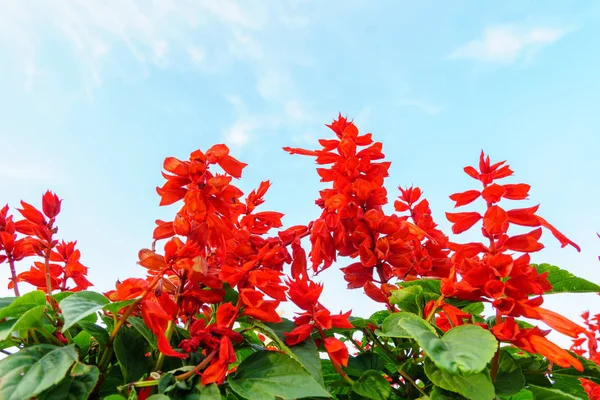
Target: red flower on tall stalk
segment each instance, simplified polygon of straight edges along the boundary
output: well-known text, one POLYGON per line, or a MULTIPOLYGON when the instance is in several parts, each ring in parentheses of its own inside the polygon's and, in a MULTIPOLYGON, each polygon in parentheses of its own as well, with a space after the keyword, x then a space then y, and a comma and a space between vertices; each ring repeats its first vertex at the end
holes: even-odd
POLYGON ((329 127, 336 135, 335 139, 319 140, 322 150, 309 150, 285 147, 284 150, 291 154, 314 156, 321 167, 317 168, 322 182, 331 183, 331 187, 321 191, 316 204, 322 208, 321 216, 312 223, 310 237, 312 248, 310 255, 313 271, 319 272, 330 267, 339 255, 357 258, 356 262, 342 269, 349 288, 363 288, 369 297, 378 302, 388 303, 390 287, 388 283, 391 279, 403 279, 422 276, 441 277, 448 276, 449 270, 448 252, 446 248, 447 239, 435 226, 426 199, 416 204, 420 197, 419 188, 401 189, 402 196, 395 204, 397 211, 410 211, 413 222, 408 222, 408 216, 388 215, 382 209, 388 202, 384 181, 391 163, 383 160, 382 143, 373 141, 371 133, 360 135, 355 124, 340 115, 329 127))
POLYGON ((456 207, 465 206, 480 198, 485 202, 486 210, 483 215, 477 212, 446 213, 448 220, 453 223, 452 229, 455 234, 463 233, 481 221, 481 232, 488 243, 478 242, 462 244, 450 243, 449 247, 454 251, 452 258, 453 268, 450 276, 442 280, 442 294, 446 297, 455 297, 466 300, 489 302, 495 308, 497 323, 491 330, 499 340, 509 342, 527 351, 544 355, 559 366, 571 366, 581 370, 582 364, 566 352, 544 338, 545 334, 539 328, 520 330, 513 319, 521 316, 540 320, 559 332, 574 337, 584 333, 584 329, 563 316, 540 307, 543 302, 543 294, 552 288, 547 278, 547 273, 540 274, 530 263, 530 253, 541 250, 543 246, 539 241, 542 234, 542 227, 548 229, 560 242, 563 247, 570 245, 580 251, 578 246, 536 213, 539 206, 507 210, 499 205, 502 199, 523 200, 528 197, 530 186, 526 184, 497 184, 498 180, 511 176, 513 172, 504 161, 492 164, 482 151, 479 162, 479 169, 469 166, 464 169, 467 174, 481 183, 482 189, 453 194, 450 198, 456 202, 456 207), (513 225, 537 228, 525 234, 513 234, 508 231, 513 225), (525 253, 516 258, 515 252, 525 253))

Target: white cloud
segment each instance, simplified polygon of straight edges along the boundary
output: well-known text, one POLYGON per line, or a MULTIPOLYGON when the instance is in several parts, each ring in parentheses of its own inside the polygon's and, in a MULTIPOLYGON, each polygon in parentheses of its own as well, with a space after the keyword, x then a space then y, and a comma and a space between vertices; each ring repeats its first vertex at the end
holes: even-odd
POLYGON ((242 1, 230 0, 182 0, 174 2, 169 0, 85 0, 61 0, 24 2, 20 0, 2 0, 0 4, 0 49, 18 64, 23 77, 25 90, 35 92, 37 80, 60 77, 61 70, 51 70, 40 55, 47 54, 48 37, 54 45, 66 43, 71 49, 74 60, 83 73, 62 77, 70 88, 78 82, 82 92, 92 98, 95 90, 103 81, 151 74, 153 68, 169 68, 220 77, 239 72, 234 68, 246 69, 254 78, 254 88, 265 103, 247 103, 261 110, 236 111, 237 118, 224 136, 233 143, 242 146, 252 141, 253 133, 263 128, 273 128, 286 123, 297 124, 307 120, 308 108, 293 81, 293 66, 307 67, 312 61, 311 55, 303 50, 303 34, 310 22, 299 9, 297 1, 283 2, 276 0, 242 1), (130 57, 136 63, 122 62, 130 57), (287 119, 277 116, 286 115, 287 119))
POLYGON ((488 26, 483 32, 481 38, 472 41, 458 48, 448 56, 453 59, 468 59, 493 63, 512 63, 522 58, 534 56, 540 49, 557 41, 565 35, 568 31, 562 28, 539 27, 521 27, 513 25, 488 26))
POLYGON ((442 108, 438 106, 429 103, 421 100, 404 100, 400 102, 400 106, 407 107, 413 107, 425 113, 430 115, 434 115, 439 114, 442 110, 442 108))
POLYGON ((43 167, 38 165, 26 164, 24 166, 22 161, 19 166, 12 166, 8 164, 0 164, 0 181, 6 180, 25 181, 43 181, 54 182, 59 180, 59 177, 56 172, 48 169, 48 167, 43 167))

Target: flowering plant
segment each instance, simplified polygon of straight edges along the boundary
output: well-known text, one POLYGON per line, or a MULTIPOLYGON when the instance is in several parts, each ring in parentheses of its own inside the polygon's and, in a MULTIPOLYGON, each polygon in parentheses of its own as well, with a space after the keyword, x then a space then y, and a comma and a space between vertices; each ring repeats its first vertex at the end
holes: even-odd
POLYGON ((316 202, 322 215, 304 225, 283 228, 282 212, 258 211, 271 184, 267 180, 246 196, 232 182, 241 177, 245 164, 233 157, 223 143, 204 151, 196 150, 184 161, 171 157, 164 159, 164 186, 157 188, 161 206, 181 204, 172 221, 156 221, 151 248, 139 250, 139 265, 146 269, 146 279, 130 278, 117 282, 116 289, 103 293, 86 290, 91 286, 76 243, 56 240, 61 200, 49 191, 42 197, 42 211, 22 201, 18 221, 7 206, 0 210, 0 262, 11 268, 10 286, 16 297, 0 299, 0 350, 9 355, 0 361, 0 399, 153 399, 186 398, 268 400, 306 398, 369 399, 583 399, 600 380, 594 336, 597 326, 586 320, 585 328, 542 306, 544 294, 600 292, 599 286, 549 264, 532 265, 529 254, 542 250, 541 236, 545 228, 564 246, 579 247, 538 214, 538 206, 512 209, 499 205, 507 200, 518 201, 528 198, 529 184, 498 184, 514 172, 503 162, 493 163, 482 151, 478 166, 463 169, 479 186, 450 196, 459 208, 479 200, 485 212, 466 211, 446 214, 455 236, 479 225, 483 241, 463 243, 448 236, 437 227, 427 200, 418 187, 401 188, 392 213, 384 210, 389 198, 384 183, 390 164, 370 133, 361 135, 353 123, 340 115, 329 127, 336 137, 319 141, 321 149, 283 148, 287 153, 315 157, 319 176, 326 185, 316 202), (367 318, 352 316, 350 311, 333 313, 320 300, 323 284, 317 281, 318 274, 336 263, 344 265, 341 269, 349 289, 360 289, 383 309, 367 318), (519 318, 543 322, 552 329, 576 340, 571 352, 546 339, 548 332, 519 318), (280 317, 276 308, 287 300, 299 309, 293 321, 280 317), (588 338, 591 360, 586 359, 580 346, 588 338), (17 272, 17 265, 32 259, 30 270, 17 272), (21 294, 21 283, 33 285, 37 290, 21 294), (515 226, 533 227, 528 233, 513 233, 515 226))

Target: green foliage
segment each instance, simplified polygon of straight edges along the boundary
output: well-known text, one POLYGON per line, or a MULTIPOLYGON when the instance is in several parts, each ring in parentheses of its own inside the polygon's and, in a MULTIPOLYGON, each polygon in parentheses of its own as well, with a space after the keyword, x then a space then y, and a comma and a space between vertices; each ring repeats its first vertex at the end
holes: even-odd
POLYGON ((20 330, 29 329, 41 326, 43 318, 44 306, 40 305, 29 309, 20 315, 17 314, 17 318, 8 319, 4 322, 0 322, 0 341, 6 340, 12 333, 20 330))
POLYGON ((540 274, 547 272, 548 274, 547 278, 552 286, 552 289, 544 294, 563 293, 595 293, 600 292, 600 286, 585 279, 577 277, 568 271, 549 264, 541 264, 537 265, 533 264, 540 274))
POLYGON ((347 373, 352 376, 359 377, 363 376, 364 373, 370 370, 381 371, 386 367, 386 361, 381 356, 376 353, 371 352, 367 352, 358 355, 358 356, 350 358, 346 370, 347 373))
POLYGON ((534 395, 534 399, 547 400, 581 400, 586 398, 585 392, 578 395, 574 395, 570 393, 557 388, 551 387, 543 387, 532 385, 528 385, 528 390, 534 395))
POLYGON ((392 294, 389 300, 391 304, 398 306, 400 310, 418 315, 422 315, 425 302, 425 298, 423 294, 423 286, 415 285, 401 289, 392 291, 392 294))
POLYGON ((27 293, 20 297, 14 298, 4 298, 0 304, 0 320, 10 317, 17 317, 29 310, 38 306, 46 306, 46 298, 44 292, 40 291, 35 291, 33 292, 27 293))
POLYGON ((156 336, 152 332, 146 325, 142 318, 136 317, 130 317, 126 320, 132 325, 132 327, 136 330, 143 336, 153 349, 157 349, 157 341, 156 336))
POLYGON ((119 365, 126 383, 140 379, 147 371, 151 365, 150 360, 145 355, 146 351, 145 342, 135 331, 129 328, 122 328, 117 335, 114 345, 115 354, 119 362, 119 365))
POLYGON ((97 367, 83 364, 78 362, 73 367, 70 372, 59 384, 44 392, 38 398, 41 400, 76 400, 87 399, 98 382, 99 376, 99 371, 97 367))
POLYGON ((470 400, 493 400, 495 396, 494 386, 487 372, 487 371, 467 375, 458 373, 454 374, 450 373, 438 368, 433 362, 427 360, 425 363, 425 371, 430 380, 437 386, 449 391, 458 393, 470 400))
POLYGON ((525 377, 521 368, 513 359, 511 355, 506 351, 500 351, 499 355, 498 370, 496 380, 494 384, 496 393, 499 396, 511 396, 516 394, 525 386, 525 377))
POLYGON ((17 400, 28 399, 36 396, 60 383, 77 359, 77 354, 73 346, 61 347, 46 345, 38 345, 26 348, 0 361, 0 398, 7 400, 17 400))
POLYGON ((381 329, 375 332, 378 336, 384 337, 407 338, 412 338, 411 334, 406 331, 405 329, 400 326, 400 320, 407 317, 410 318, 418 318, 418 316, 412 313, 408 312, 400 312, 396 313, 392 313, 383 321, 381 329))
POLYGON ((417 342, 432 361, 441 369, 452 374, 460 372, 466 374, 479 372, 484 369, 495 353, 498 345, 496 340, 491 333, 476 325, 462 325, 449 330, 443 337, 439 338, 431 326, 424 320, 416 318, 403 318, 399 323, 417 342))
POLYGON ((391 388, 389 384, 379 371, 375 370, 366 370, 361 376, 359 380, 352 385, 352 390, 356 393, 365 398, 373 400, 386 400, 391 393, 391 388))
POLYGON ((62 330, 64 332, 79 321, 101 309, 110 302, 103 294, 90 291, 82 291, 73 294, 60 302, 59 306, 62 311, 64 322, 62 330))
POLYGON ((261 351, 251 355, 242 362, 234 375, 228 378, 228 383, 235 393, 244 399, 255 400, 261 400, 290 399, 310 397, 330 397, 328 392, 296 361, 282 353, 269 351, 261 351))

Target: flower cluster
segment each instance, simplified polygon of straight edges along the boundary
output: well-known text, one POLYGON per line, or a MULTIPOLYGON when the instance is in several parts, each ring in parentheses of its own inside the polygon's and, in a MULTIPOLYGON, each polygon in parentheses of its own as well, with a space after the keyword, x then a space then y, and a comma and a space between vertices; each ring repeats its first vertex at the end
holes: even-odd
POLYGON ((563 247, 570 245, 580 251, 579 247, 541 217, 536 214, 539 206, 507 210, 499 205, 502 199, 523 200, 528 197, 530 186, 526 184, 497 184, 498 180, 511 176, 513 172, 504 161, 492 164, 482 151, 478 170, 471 166, 465 167, 465 172, 483 186, 483 190, 471 190, 449 196, 456 203, 455 207, 467 205, 480 198, 485 202, 486 210, 483 215, 477 212, 446 213, 448 220, 453 223, 452 230, 456 235, 466 231, 482 220, 481 232, 488 243, 474 242, 463 244, 451 243, 453 268, 450 276, 442 280, 442 292, 444 296, 467 300, 489 302, 496 310, 496 325, 491 329, 497 339, 511 343, 527 351, 544 355, 561 367, 571 365, 578 369, 582 368, 581 363, 566 352, 543 337, 548 333, 537 328, 523 329, 513 319, 520 316, 540 320, 560 332, 575 338, 584 332, 583 328, 560 315, 540 307, 543 302, 543 293, 552 289, 547 277, 547 273, 541 274, 530 263, 530 254, 544 248, 539 241, 544 226, 559 240, 563 247), (525 234, 509 234, 509 228, 514 225, 537 228, 525 234), (517 258, 513 253, 525 253, 517 258))
POLYGON ((158 338, 159 350, 166 355, 182 358, 200 348, 206 356, 213 354, 211 363, 202 374, 202 383, 222 382, 228 370, 228 365, 237 360, 231 346, 241 337, 232 328, 238 318, 248 316, 263 322, 279 322, 281 318, 276 310, 281 301, 287 301, 287 287, 283 281, 283 265, 293 263, 292 269, 298 269, 298 251, 294 249, 294 258, 287 249, 291 244, 297 249, 301 238, 309 234, 310 230, 305 226, 295 226, 279 232, 276 236, 267 236, 272 228, 281 228, 282 213, 270 211, 257 212, 256 208, 263 203, 270 183, 266 180, 244 198, 242 191, 231 183, 234 178, 239 178, 245 165, 229 155, 229 149, 224 145, 215 145, 204 153, 199 150, 192 152, 188 161, 183 161, 170 157, 164 161, 166 183, 157 189, 163 206, 184 200, 173 221, 158 221, 153 235, 155 240, 167 239, 162 255, 151 249, 142 249, 139 254, 139 264, 148 269, 147 280, 131 278, 117 284, 117 289, 106 294, 112 300, 122 300, 141 297, 138 311, 158 338), (169 333, 178 319, 189 324, 191 337, 178 345, 185 353, 174 351, 169 342, 169 333), (224 299, 228 289, 235 289, 239 294, 236 301, 231 302, 224 299), (224 174, 212 173, 212 165, 220 166, 224 174), (220 304, 214 312, 208 305, 220 304))
POLYGON ((296 148, 283 148, 289 153, 316 157, 317 164, 327 166, 316 168, 322 182, 331 182, 331 188, 322 190, 316 204, 322 208, 321 216, 313 222, 310 237, 312 248, 310 255, 313 271, 319 272, 331 266, 338 256, 354 258, 358 261, 342 269, 349 288, 364 288, 367 295, 376 301, 387 303, 390 291, 397 288, 387 282, 394 278, 402 280, 420 276, 443 277, 448 275, 449 269, 448 254, 445 250, 446 238, 435 228, 426 199, 415 205, 420 196, 419 188, 403 190, 401 198, 395 205, 398 211, 410 211, 415 224, 408 221, 406 216, 388 215, 382 209, 388 202, 384 181, 391 163, 386 161, 376 161, 384 158, 381 142, 374 142, 370 133, 360 135, 355 124, 340 115, 329 127, 336 135, 337 139, 319 140, 322 150, 308 150, 296 148))
POLYGON ((67 291, 82 291, 93 285, 87 279, 88 268, 80 262, 80 252, 75 248, 76 242, 59 242, 53 236, 59 231, 55 224, 56 218, 60 211, 62 202, 57 195, 47 191, 42 198, 42 211, 25 202, 21 202, 22 208, 17 210, 25 219, 14 222, 12 215, 8 214, 8 204, 0 210, 0 249, 5 255, 0 254, 0 263, 7 261, 11 269, 11 280, 8 286, 19 295, 17 282, 25 282, 48 293, 54 290, 67 291), (43 261, 34 261, 29 271, 16 274, 15 263, 31 256, 41 257, 43 261), (71 280, 75 286, 70 286, 71 280))

